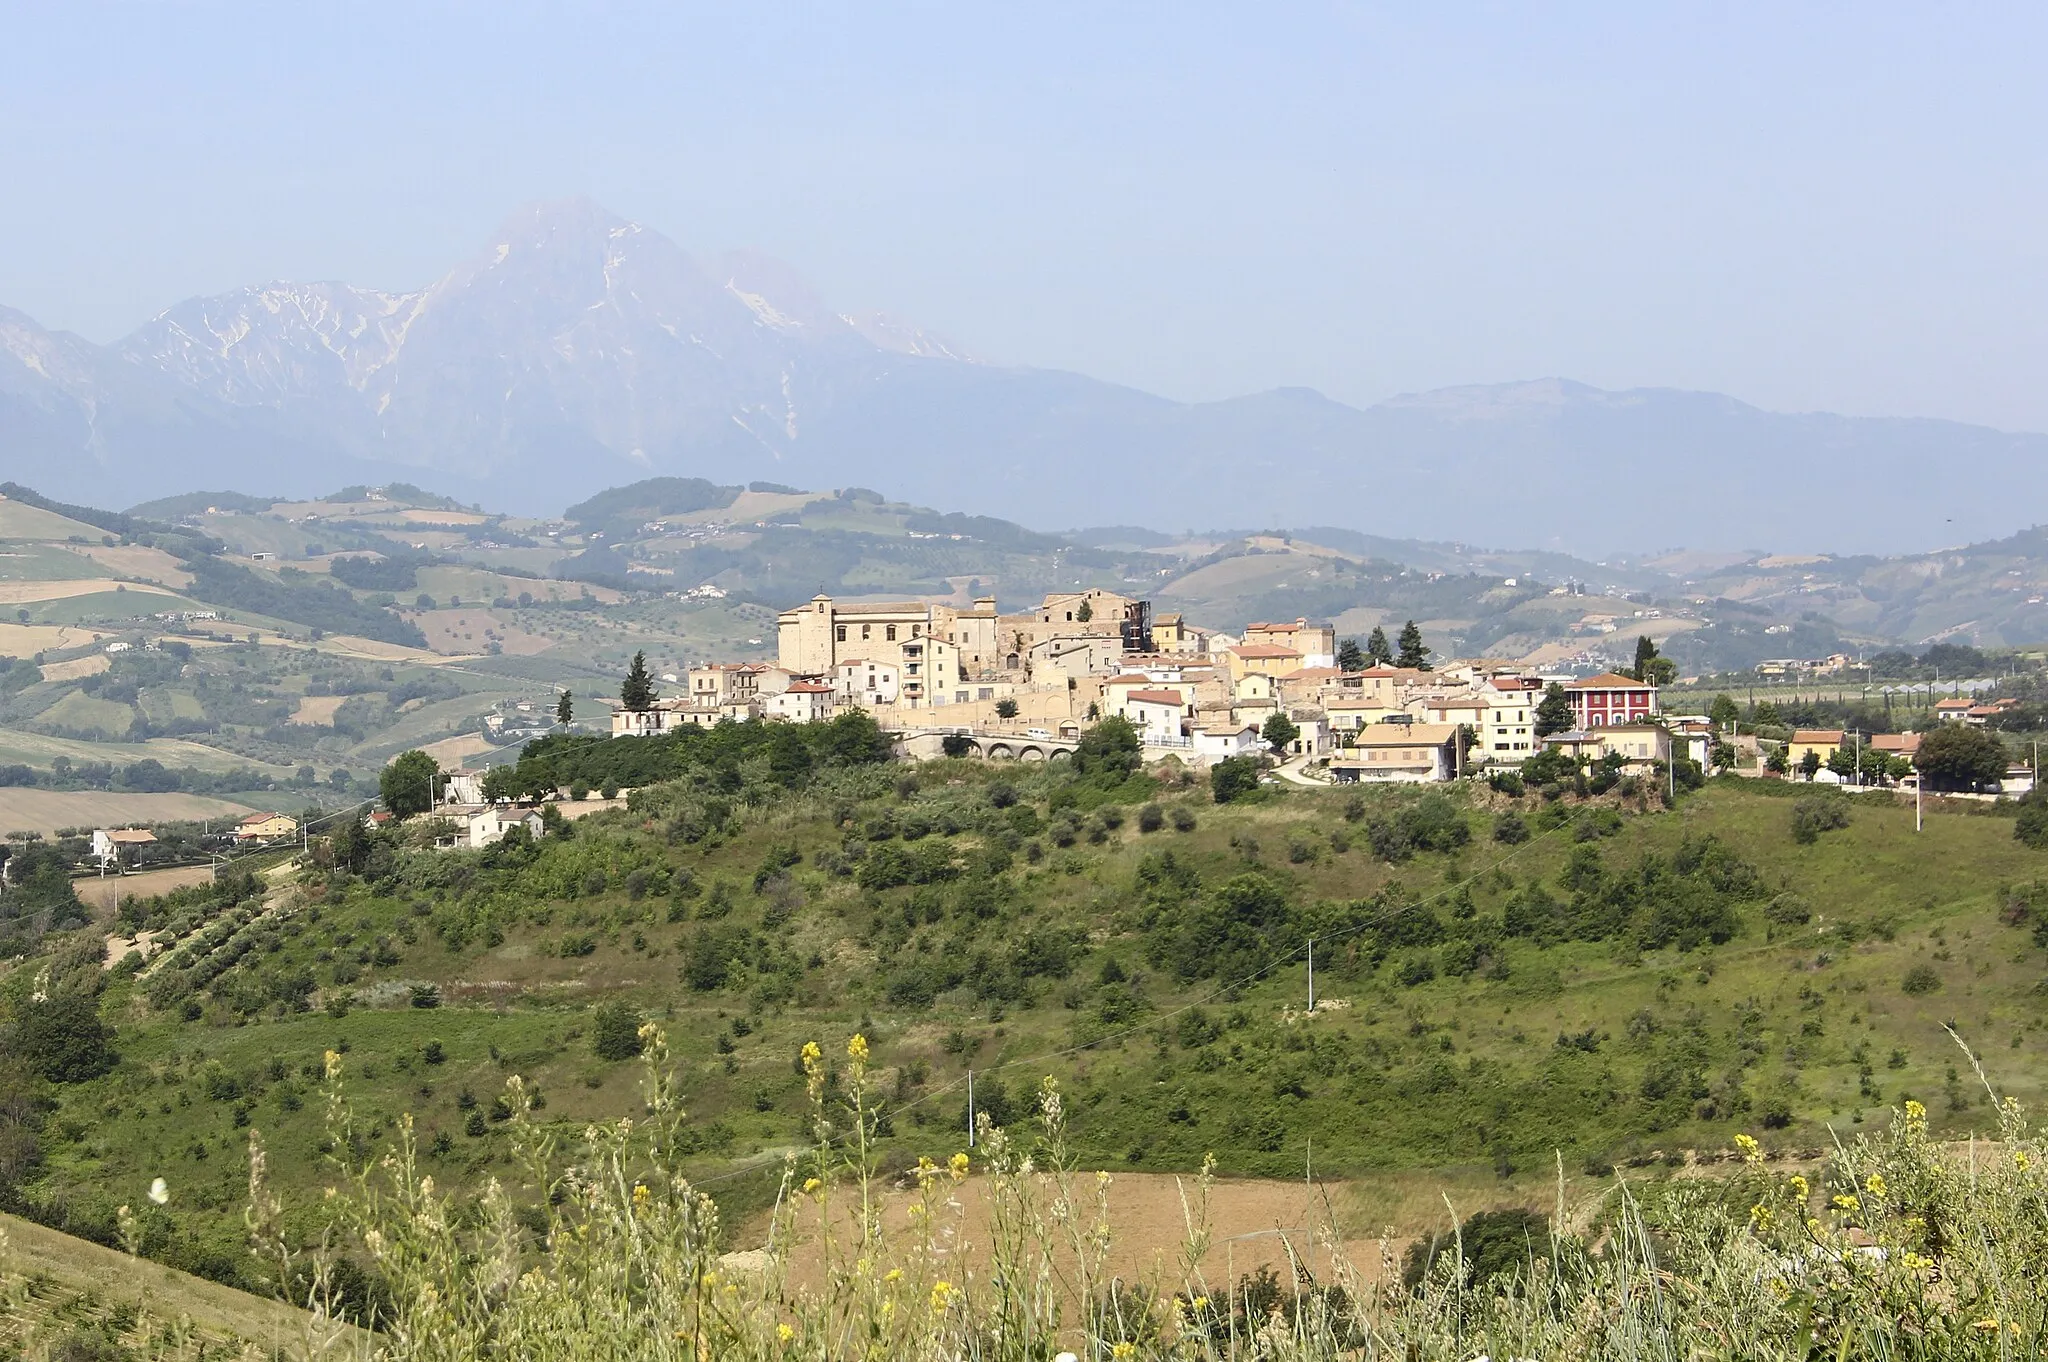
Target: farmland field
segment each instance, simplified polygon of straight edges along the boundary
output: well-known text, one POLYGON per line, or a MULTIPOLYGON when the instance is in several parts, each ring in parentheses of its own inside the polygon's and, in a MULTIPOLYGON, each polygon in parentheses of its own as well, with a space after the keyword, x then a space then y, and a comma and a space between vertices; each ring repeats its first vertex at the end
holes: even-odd
POLYGON ((240 818, 251 812, 247 806, 215 798, 182 794, 111 793, 90 791, 50 791, 16 788, 0 789, 0 831, 36 831, 48 836, 58 828, 209 819, 240 818))

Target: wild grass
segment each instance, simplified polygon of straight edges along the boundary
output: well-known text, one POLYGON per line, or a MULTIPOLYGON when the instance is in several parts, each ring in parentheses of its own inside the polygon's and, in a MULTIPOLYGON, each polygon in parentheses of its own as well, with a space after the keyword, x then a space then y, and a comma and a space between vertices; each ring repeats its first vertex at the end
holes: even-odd
MULTIPOLYGON (((814 1139, 786 1162, 767 1249, 730 1253, 714 1203, 677 1170, 686 1125, 660 1027, 643 1028, 645 1101, 639 1118, 589 1126, 569 1144, 533 1121, 521 1079, 506 1083, 520 1173, 471 1197, 444 1192, 422 1168, 409 1121, 386 1149, 362 1157, 338 1055, 327 1056, 326 1107, 337 1153, 317 1239, 295 1236, 270 1185, 261 1137, 251 1135, 249 1241, 273 1283, 308 1308, 296 1356, 402 1359, 1031 1359, 1348 1359, 2011 1358, 2039 1356, 2048 1340, 2048 1186, 2043 1149, 2016 1101, 1997 1101, 1999 1134, 1958 1147, 1930 1138, 1923 1107, 1910 1101, 1886 1128, 1837 1145, 1811 1174, 1772 1169, 1756 1141, 1739 1138, 1743 1163, 1731 1177, 1641 1185, 1618 1179, 1587 1203, 1558 1202, 1519 1244, 1471 1246, 1455 1231, 1427 1271, 1406 1281, 1342 1261, 1317 1273, 1302 1243, 1289 1276, 1206 1279, 1208 1167, 1183 1184, 1185 1229, 1176 1265, 1133 1282, 1106 1270, 1118 1231, 1108 1207, 1109 1174, 1086 1171, 1072 1153, 1060 1086, 1044 1082, 1029 1133, 982 1125, 977 1151, 923 1159, 903 1176, 915 1194, 911 1216, 893 1229, 882 1214, 866 1041, 856 1034, 836 1065, 813 1043, 802 1054, 814 1139), (370 1261, 380 1282, 371 1335, 341 1324, 337 1265, 354 1254, 370 1261), (993 1211, 980 1234, 963 1234, 962 1183, 982 1178, 993 1211)), ((197 1345, 145 1318, 130 1321, 136 1357, 197 1358, 197 1345)), ((39 1339, 28 1356, 124 1356, 62 1352, 65 1340, 39 1339)))

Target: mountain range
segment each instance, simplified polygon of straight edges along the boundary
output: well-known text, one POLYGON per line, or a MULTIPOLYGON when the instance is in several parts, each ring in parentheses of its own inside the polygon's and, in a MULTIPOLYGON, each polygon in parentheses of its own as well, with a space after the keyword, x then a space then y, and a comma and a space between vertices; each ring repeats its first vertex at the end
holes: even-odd
POLYGON ((2048 438, 1943 421, 1771 413, 1718 394, 1659 389, 1611 392, 1560 379, 1445 389, 1355 408, 1298 387, 1205 403, 1182 403, 1073 373, 986 363, 958 344, 890 317, 835 313, 790 266, 752 253, 697 258, 660 234, 580 199, 529 206, 514 214, 479 253, 421 291, 388 292, 336 283, 274 283, 182 302, 111 345, 99 346, 0 307, 0 473, 84 502, 135 501, 212 485, 306 496, 341 482, 415 481, 522 511, 551 510, 610 485, 659 474, 829 487, 875 484, 913 500, 1050 528, 1116 521, 1164 530, 1319 523, 1370 533, 1599 554, 1681 547, 1895 553, 2011 533, 2027 520, 2009 508, 2048 493, 2048 438))

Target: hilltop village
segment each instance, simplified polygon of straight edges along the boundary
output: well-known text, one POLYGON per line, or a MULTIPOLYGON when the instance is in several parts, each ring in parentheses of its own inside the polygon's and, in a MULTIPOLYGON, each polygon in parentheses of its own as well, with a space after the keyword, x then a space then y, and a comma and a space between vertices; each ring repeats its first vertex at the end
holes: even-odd
POLYGON ((779 615, 777 663, 710 662, 658 680, 682 690, 665 698, 631 694, 610 716, 614 736, 643 736, 758 717, 818 723, 854 707, 866 711, 916 755, 969 754, 1030 760, 1062 758, 1087 725, 1115 715, 1131 724, 1150 758, 1177 756, 1195 766, 1268 752, 1297 772, 1314 767, 1335 781, 1443 781, 1491 765, 1518 765, 1549 745, 1595 761, 1613 753, 1628 765, 1667 763, 1675 748, 1707 767, 1714 751, 1714 728, 1705 717, 1661 716, 1656 681, 1608 672, 1583 679, 1478 658, 1436 665, 1412 621, 1392 643, 1377 628, 1366 643, 1339 643, 1333 626, 1304 619, 1250 623, 1237 635, 1202 628, 1177 614, 1153 614, 1149 602, 1098 589, 1047 594, 1034 609, 1004 614, 988 596, 967 607, 920 602, 842 603, 823 593, 779 615))

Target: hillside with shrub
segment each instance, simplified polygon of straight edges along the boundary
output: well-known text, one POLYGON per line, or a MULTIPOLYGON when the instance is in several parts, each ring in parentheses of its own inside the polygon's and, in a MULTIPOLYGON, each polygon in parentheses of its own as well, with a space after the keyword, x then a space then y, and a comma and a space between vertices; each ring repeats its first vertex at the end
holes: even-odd
MULTIPOLYGON (((1258 788, 1225 804, 1175 765, 1144 771, 1120 722, 1099 725, 1072 764, 893 763, 868 720, 855 716, 809 729, 757 722, 649 739, 537 742, 524 760, 561 778, 627 787, 624 805, 476 852, 432 850, 428 820, 341 832, 275 881, 236 879, 124 905, 117 932, 150 931, 167 949, 102 969, 101 928, 56 921, 6 977, 7 1205, 72 1232, 114 1243, 116 1209, 163 1176, 176 1195, 144 1212, 146 1251, 178 1267, 245 1284, 243 1142, 258 1128, 310 1236, 331 1144, 317 1095, 328 1050, 347 1058, 364 1150, 388 1144, 409 1117, 426 1167, 446 1189, 521 1177, 507 1142, 506 1079, 518 1074, 541 1122, 573 1146, 587 1122, 637 1111, 639 1024, 664 1027, 690 1118, 676 1134, 678 1156, 735 1217, 771 1198, 785 1149, 811 1128, 800 1049, 819 1035, 866 1035, 879 1158, 897 1168, 963 1143, 970 1067, 977 1112, 1001 1126, 1028 1118, 1042 1077, 1061 1081, 1075 1157, 1110 1168, 1268 1175, 1344 1175, 1399 1168, 1651 1170, 1749 1132, 1784 1150, 1815 1150, 1916 1098, 1943 1133, 1995 1124, 1943 1025, 1995 1056, 2005 1086, 2036 1098, 2048 869, 2006 816, 1938 812, 1916 840, 1910 809, 1862 798, 1807 839, 1812 814, 1747 782, 1716 782, 1667 808, 1661 791, 1623 776, 1599 796, 1559 782, 1521 792, 1258 788), (1312 940, 1319 1010, 1306 1014, 1306 961, 1312 940)), ((18 912, 47 911, 25 883, 18 912)))

